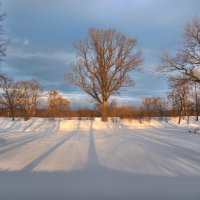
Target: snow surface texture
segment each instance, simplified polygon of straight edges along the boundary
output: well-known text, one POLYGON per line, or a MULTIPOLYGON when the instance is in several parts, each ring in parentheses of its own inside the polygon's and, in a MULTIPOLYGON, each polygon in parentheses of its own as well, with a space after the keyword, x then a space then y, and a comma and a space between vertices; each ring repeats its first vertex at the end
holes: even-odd
POLYGON ((155 119, 150 122, 143 122, 123 120, 121 123, 104 123, 97 119, 94 121, 84 121, 59 119, 53 120, 34 118, 24 122, 21 118, 14 122, 9 119, 1 118, 0 121, 0 200, 102 200, 112 199, 121 200, 200 200, 200 135, 192 133, 192 130, 198 128, 198 123, 192 123, 188 126, 185 120, 179 127, 174 119, 167 121, 160 121, 155 119))

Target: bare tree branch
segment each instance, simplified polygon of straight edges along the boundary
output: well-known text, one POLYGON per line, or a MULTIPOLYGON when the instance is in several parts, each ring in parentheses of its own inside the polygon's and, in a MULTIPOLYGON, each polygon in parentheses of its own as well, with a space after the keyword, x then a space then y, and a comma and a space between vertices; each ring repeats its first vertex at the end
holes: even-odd
POLYGON ((176 55, 174 56, 169 55, 168 53, 164 52, 161 55, 161 59, 162 63, 157 69, 158 71, 163 73, 176 72, 184 74, 190 81, 200 83, 200 19, 193 19, 192 22, 187 24, 184 30, 184 42, 182 47, 178 50, 176 55))
POLYGON ((114 93, 118 92, 122 88, 129 87, 134 85, 134 81, 131 79, 130 74, 131 71, 138 70, 141 63, 142 63, 141 52, 133 52, 133 51, 137 44, 137 40, 126 37, 120 33, 113 29, 103 30, 98 30, 93 28, 89 30, 89 33, 87 38, 76 42, 74 46, 78 53, 78 58, 76 62, 73 67, 73 71, 70 75, 66 75, 66 79, 71 83, 77 86, 83 90, 93 98, 105 108, 103 114, 102 120, 107 121, 107 103, 110 96, 114 93))

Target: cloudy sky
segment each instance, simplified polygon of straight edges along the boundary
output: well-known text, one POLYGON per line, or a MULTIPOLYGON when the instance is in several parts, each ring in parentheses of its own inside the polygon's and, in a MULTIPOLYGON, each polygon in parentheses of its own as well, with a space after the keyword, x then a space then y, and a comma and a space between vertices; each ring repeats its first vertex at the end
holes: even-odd
POLYGON ((89 28, 93 27, 98 28, 114 28, 127 36, 137 38, 139 42, 138 48, 142 51, 144 60, 142 73, 133 73, 132 75, 137 85, 127 91, 122 91, 119 97, 112 97, 117 99, 122 104, 138 104, 141 98, 148 96, 165 96, 167 89, 167 82, 163 77, 159 78, 153 71, 154 67, 159 64, 159 57, 160 51, 164 49, 173 53, 180 43, 184 25, 195 17, 200 17, 200 0, 3 0, 1 0, 3 7, 7 14, 4 26, 7 35, 11 42, 7 52, 7 58, 5 62, 1 64, 1 70, 5 72, 16 80, 35 78, 39 80, 46 90, 52 89, 56 89, 63 93, 69 98, 74 101, 76 105, 81 107, 91 105, 92 101, 90 98, 78 89, 65 84, 63 77, 64 73, 70 70, 70 66, 76 58, 76 54, 73 48, 73 42, 86 36, 89 28))

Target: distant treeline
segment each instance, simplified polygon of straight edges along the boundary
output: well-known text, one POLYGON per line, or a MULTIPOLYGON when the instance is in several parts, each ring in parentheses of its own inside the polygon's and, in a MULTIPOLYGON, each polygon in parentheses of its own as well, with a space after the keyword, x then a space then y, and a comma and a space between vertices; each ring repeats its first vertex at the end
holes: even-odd
MULTIPOLYGON (((52 119, 57 118, 64 118, 91 119, 102 116, 102 107, 100 104, 96 104, 93 109, 83 109, 73 110, 70 106, 71 102, 55 90, 49 90, 48 92, 44 92, 39 82, 33 79, 31 80, 14 82, 13 80, 2 74, 0 77, 0 85, 1 89, 0 96, 0 116, 5 117, 10 117, 14 120, 17 117, 23 117, 25 121, 32 117, 43 117, 52 119), (46 102, 42 109, 40 106, 41 100, 46 102)), ((186 84, 183 84, 173 87, 166 98, 154 97, 147 97, 141 100, 142 105, 138 107, 134 106, 120 106, 115 98, 108 105, 108 117, 115 118, 121 118, 136 119, 142 122, 144 119, 149 121, 153 118, 156 117, 162 120, 168 117, 179 117, 179 124, 183 116, 195 116, 198 121, 199 109, 200 111, 197 85, 190 85, 186 84)))

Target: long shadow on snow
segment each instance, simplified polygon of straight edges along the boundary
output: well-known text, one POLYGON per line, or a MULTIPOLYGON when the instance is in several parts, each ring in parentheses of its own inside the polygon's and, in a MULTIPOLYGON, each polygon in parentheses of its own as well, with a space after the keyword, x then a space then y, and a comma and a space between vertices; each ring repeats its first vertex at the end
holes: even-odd
POLYGON ((3 118, 5 119, 1 119, 3 120, 1 121, 0 125, 1 127, 6 120, 7 122, 7 118, 3 118))
MULTIPOLYGON (((3 153, 5 153, 8 149, 8 151, 18 147, 21 145, 25 145, 28 141, 29 142, 35 141, 31 139, 33 138, 38 139, 47 135, 51 134, 52 133, 44 134, 46 133, 43 134, 43 132, 45 131, 36 131, 34 135, 30 136, 29 137, 28 132, 27 133, 26 131, 27 135, 21 139, 20 137, 20 144, 18 140, 13 142, 4 144, 0 144, 0 148, 5 146, 12 145, 17 143, 17 145, 7 148, 3 150, 0 150, 0 154, 3 153), (35 137, 40 134, 37 133, 40 133, 44 135, 41 136, 35 137)), ((1 135, 4 136, 13 135, 14 133, 12 132, 10 133, 5 134, 1 135)), ((58 124, 56 128, 58 131, 59 126, 58 124)), ((33 123, 30 123, 32 124, 28 127, 32 126, 33 123)), ((57 131, 52 131, 51 129, 51 132, 55 132, 57 131)), ((23 131, 22 131, 19 133, 23 133, 23 131)), ((31 131, 29 132, 33 132, 35 131, 31 131)))
POLYGON ((24 127, 23 132, 26 132, 30 127, 31 129, 31 125, 32 127, 36 121, 34 118, 28 120, 32 120, 31 123, 30 123, 26 126, 24 127))
POLYGON ((2 135, 7 135, 7 131, 8 132, 19 122, 17 121, 11 121, 13 122, 9 127, 2 131, 0 133, 6 133, 4 134, 2 135))
POLYGON ((93 122, 91 119, 90 126, 90 131, 89 140, 88 155, 88 162, 87 166, 90 167, 95 167, 99 165, 98 157, 97 155, 96 148, 94 140, 93 126, 93 122))
MULTIPOLYGON (((152 149, 156 155, 161 156, 161 158, 165 155, 177 162, 180 157, 179 163, 181 164, 180 166, 184 167, 188 166, 193 169, 197 170, 197 166, 193 166, 192 164, 188 163, 183 160, 180 160, 183 158, 194 162, 199 165, 199 159, 195 156, 192 154, 187 152, 188 150, 186 147, 186 152, 182 149, 183 147, 176 145, 174 148, 174 144, 168 143, 158 140, 152 138, 146 137, 142 134, 134 133, 127 129, 123 129, 124 136, 121 132, 121 134, 118 133, 113 136, 118 137, 122 139, 123 140, 118 143, 116 143, 113 147, 110 152, 110 154, 114 153, 120 149, 123 145, 134 142, 134 146, 135 145, 140 148, 145 148, 149 146, 150 148, 152 145, 157 148, 152 149), (172 158, 170 152, 169 154, 169 150, 174 152, 174 156, 172 158), (144 142, 147 140, 149 142, 144 142)), ((158 163, 155 159, 154 161, 155 163, 154 167, 158 168, 165 171, 166 170, 170 172, 182 174, 180 168, 178 171, 172 168, 171 169, 171 164, 167 162, 167 161, 163 163, 163 161, 159 162, 158 163)), ((126 160, 122 160, 122 162, 126 162, 126 160)))
POLYGON ((68 199, 73 200, 81 200, 85 199, 90 200, 103 200, 101 199, 109 200, 113 199, 118 200, 130 200, 135 199, 140 200, 171 200, 175 199, 188 200, 199 200, 200 193, 199 189, 200 177, 193 178, 195 177, 182 176, 176 177, 153 175, 137 174, 133 174, 104 167, 99 164, 98 158, 95 145, 93 130, 93 122, 90 123, 90 131, 88 153, 88 164, 82 170, 65 172, 36 172, 31 170, 44 159, 73 136, 73 134, 69 136, 55 145, 39 157, 20 172, 16 172, 0 171, 0 198, 8 200, 33 200, 37 199, 50 200, 56 200, 54 199, 64 200, 68 199), (14 180, 18 180, 16 186, 14 180))
POLYGON ((93 127, 93 121, 90 125, 90 130, 88 154, 88 163, 84 169, 76 171, 64 172, 37 172, 31 171, 37 164, 47 157, 61 145, 72 137, 75 133, 69 136, 55 145, 30 164, 20 172, 16 172, 0 171, 2 183, 0 180, 0 195, 1 199, 12 200, 23 200, 27 199, 32 200, 39 199, 56 200, 54 199, 64 200, 68 199, 73 200, 81 200, 85 199, 90 200, 100 200, 104 199, 127 200, 137 199, 148 200, 171 200, 175 199, 188 200, 199 200, 200 193, 199 189, 200 177, 190 177, 186 176, 174 177, 154 175, 148 175, 142 174, 138 175, 116 170, 101 166, 99 163, 94 140, 93 127), (15 186, 15 180, 17 180, 16 184, 15 186))
MULTIPOLYGON (((145 135, 140 135, 136 133, 134 133, 128 130, 126 130, 126 134, 131 135, 129 136, 136 137, 142 139, 146 138, 148 140, 148 144, 150 143, 155 144, 161 147, 161 149, 159 151, 162 149, 165 154, 167 154, 168 150, 174 150, 177 156, 181 156, 188 160, 190 160, 197 163, 198 164, 200 164, 200 158, 195 157, 199 155, 199 152, 191 150, 187 148, 170 143, 166 142, 164 142, 161 140, 154 138, 152 141, 152 138, 145 135), (166 147, 160 143, 166 144, 170 147, 166 147)), ((129 139, 131 139, 130 137, 129 139)))
POLYGON ((6 143, 6 140, 4 138, 0 138, 0 144, 2 144, 6 143))
POLYGON ((0 198, 8 200, 22 200, 28 199, 30 200, 41 199, 56 200, 54 199, 64 200, 68 199, 73 200, 81 200, 85 199, 90 200, 100 200, 104 199, 127 200, 137 199, 148 200, 167 200, 171 199, 192 200, 199 200, 200 193, 199 189, 200 177, 193 178, 195 177, 182 176, 176 177, 153 175, 148 175, 142 174, 138 175, 116 170, 101 166, 99 163, 94 140, 93 127, 93 121, 90 125, 90 130, 88 154, 88 163, 84 169, 78 171, 62 172, 37 172, 31 171, 35 166, 68 140, 73 136, 73 134, 69 136, 55 145, 50 149, 39 157, 20 172, 14 172, 2 171, 0 172, 2 183, 0 180, 0 198), (14 184, 16 179, 17 181, 17 185, 14 184))
MULTIPOLYGON (((9 145, 15 144, 17 144, 10 147, 6 148, 2 150, 0 150, 0 154, 2 154, 14 149, 17 149, 15 148, 20 147, 27 144, 27 143, 32 142, 36 140, 47 136, 53 133, 48 133, 46 134, 40 134, 42 135, 38 134, 34 135, 30 137, 25 137, 24 139, 20 139, 20 143, 19 141, 12 142, 14 143, 9 143, 9 145)), ((7 144, 3 144, 1 147, 7 146, 7 144)))
POLYGON ((41 127, 44 127, 45 124, 46 126, 50 124, 48 123, 54 124, 51 126, 52 127, 47 130, 45 128, 45 131, 55 131, 53 132, 58 131, 59 125, 58 128, 56 126, 56 130, 52 130, 55 128, 55 123, 54 122, 56 121, 44 118, 42 122, 41 120, 39 125, 38 123, 38 126, 37 126, 30 131, 33 132, 40 132, 40 130, 37 130, 41 127))
POLYGON ((20 126, 19 121, 11 121, 13 122, 10 127, 9 127, 3 131, 1 132, 0 133, 5 133, 1 136, 6 136, 14 134, 16 132, 16 133, 23 132, 27 132, 27 128, 28 130, 32 125, 33 127, 33 125, 35 121, 34 119, 31 119, 32 121, 24 127, 24 129, 20 131, 13 131, 11 130, 16 126, 15 130, 17 130, 19 126, 20 126))
MULTIPOLYGON (((174 150, 179 149, 181 150, 182 155, 186 155, 192 157, 198 162, 200 162, 200 159, 198 159, 200 155, 200 152, 192 150, 188 148, 178 145, 170 143, 166 141, 163 141, 157 138, 155 138, 155 135, 151 137, 147 137, 149 136, 147 135, 144 136, 142 133, 142 137, 146 137, 148 139, 152 139, 159 142, 160 143, 166 144, 167 145, 173 148, 174 150)), ((155 130, 155 132, 159 133, 159 131, 155 130)))
POLYGON ((63 137, 59 142, 52 146, 52 147, 42 154, 37 158, 30 163, 25 167, 21 170, 24 172, 29 172, 33 170, 37 165, 49 156, 58 148, 62 145, 67 141, 71 139, 79 130, 80 126, 80 121, 77 126, 77 130, 72 132, 72 133, 63 139, 63 137))

